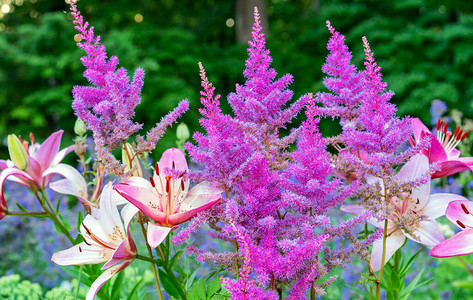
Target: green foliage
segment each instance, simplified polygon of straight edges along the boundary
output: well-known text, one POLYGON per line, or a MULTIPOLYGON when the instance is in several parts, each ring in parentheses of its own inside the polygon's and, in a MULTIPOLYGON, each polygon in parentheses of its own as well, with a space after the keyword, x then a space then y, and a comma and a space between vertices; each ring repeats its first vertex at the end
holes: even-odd
MULTIPOLYGON (((425 122, 430 121, 426 112, 432 100, 438 98, 448 103, 449 107, 461 109, 467 117, 472 117, 473 77, 472 59, 473 13, 469 5, 430 0, 374 1, 365 0, 301 1, 267 0, 268 28, 268 46, 279 74, 292 73, 295 78, 292 88, 296 98, 307 92, 323 91, 321 67, 327 54, 325 47, 330 35, 325 27, 325 21, 330 20, 335 28, 347 37, 347 42, 354 55, 354 62, 362 69, 363 55, 361 37, 367 36, 390 89, 395 92, 394 100, 398 105, 400 114, 409 114, 419 117, 425 122)), ((121 65, 131 72, 140 65, 146 72, 142 103, 136 110, 136 121, 145 124, 143 133, 185 97, 191 100, 191 109, 182 119, 193 131, 197 129, 200 81, 197 62, 202 61, 212 82, 223 96, 234 90, 234 85, 243 81, 242 72, 246 55, 245 46, 235 43, 235 27, 224 26, 228 18, 236 19, 235 2, 210 0, 193 2, 155 1, 94 1, 82 0, 78 4, 85 17, 102 37, 110 55, 119 55, 121 65), (136 13, 143 14, 143 21, 138 23, 133 20, 136 13)), ((0 50, 2 54, 0 69, 0 104, 4 113, 0 115, 0 136, 13 132, 26 136, 32 130, 40 141, 53 130, 61 128, 71 135, 74 119, 71 107, 71 90, 73 85, 86 84, 79 58, 84 54, 75 45, 73 38, 75 34, 66 2, 39 1, 15 7, 15 12, 3 17, 8 29, 0 35, 0 50), (37 18, 29 17, 32 11, 39 13, 37 18)), ((155 154, 156 158, 163 149, 174 146, 174 139, 166 137, 155 154)))
POLYGON ((75 299, 70 292, 62 288, 55 288, 49 291, 44 294, 42 288, 39 284, 33 283, 27 280, 21 280, 19 275, 16 274, 0 277, 0 299, 19 300, 70 300, 75 299))
POLYGON ((214 277, 213 279, 206 282, 204 278, 202 278, 192 285, 188 292, 188 300, 218 300, 229 299, 230 295, 226 289, 221 286, 220 279, 219 277, 214 277))

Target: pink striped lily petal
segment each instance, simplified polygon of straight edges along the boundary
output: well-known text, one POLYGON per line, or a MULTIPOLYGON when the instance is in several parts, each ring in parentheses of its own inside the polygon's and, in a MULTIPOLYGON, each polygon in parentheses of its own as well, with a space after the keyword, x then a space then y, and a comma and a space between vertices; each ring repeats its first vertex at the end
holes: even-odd
POLYGON ((472 254, 473 252, 473 228, 467 228, 450 238, 435 246, 429 253, 432 256, 441 258, 443 257, 447 257, 463 255, 472 254))
POLYGON ((35 153, 29 154, 34 157, 39 164, 41 166, 42 170, 46 170, 51 164, 54 158, 59 150, 63 130, 60 130, 50 135, 44 142, 43 142, 35 153))
POLYGON ((163 152, 163 153, 160 160, 158 165, 160 174, 163 173, 166 168, 171 169, 173 169, 181 171, 186 171, 188 170, 188 166, 184 155, 182 151, 176 148, 170 148, 163 152))
POLYGON ((163 242, 166 237, 170 232, 173 228, 171 227, 166 227, 157 225, 153 223, 149 222, 148 225, 147 237, 149 246, 152 248, 155 248, 163 242))
POLYGON ((450 202, 447 208, 446 212, 446 216, 448 220, 463 230, 469 228, 473 228, 473 202, 468 200, 459 200, 450 202))
POLYGON ((163 215, 164 213, 161 212, 161 206, 158 195, 156 191, 152 186, 150 182, 140 177, 131 177, 124 182, 116 184, 114 188, 118 193, 128 201, 134 205, 139 209, 146 215, 157 222, 162 221, 163 215))
POLYGON ((4 212, 6 212, 7 208, 7 206, 4 195, 3 190, 3 186, 6 179, 10 176, 14 176, 20 179, 24 179, 26 183, 28 180, 32 180, 32 177, 28 174, 27 173, 16 168, 7 168, 0 173, 0 219, 1 219, 5 216, 4 212))
POLYGON ((471 170, 473 167, 473 157, 462 157, 460 158, 456 158, 452 160, 448 160, 440 162, 441 170, 436 172, 432 175, 432 179, 437 178, 449 176, 469 169, 471 170))
POLYGON ((59 151, 54 157, 50 165, 52 166, 58 164, 64 159, 67 154, 75 150, 75 145, 71 145, 71 146, 65 148, 59 151))

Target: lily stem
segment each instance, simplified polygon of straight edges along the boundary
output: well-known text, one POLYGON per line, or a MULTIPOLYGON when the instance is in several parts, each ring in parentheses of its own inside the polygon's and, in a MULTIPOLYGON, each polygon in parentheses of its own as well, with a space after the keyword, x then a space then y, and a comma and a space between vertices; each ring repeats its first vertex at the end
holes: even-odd
MULTIPOLYGON (((160 300, 163 300, 163 298, 158 278, 155 263, 151 260, 155 260, 153 258, 152 250, 148 244, 146 229, 144 227, 142 220, 142 216, 141 212, 138 212, 138 218, 141 220, 137 223, 139 223, 144 237, 146 246, 150 257, 150 260, 152 268, 154 276, 155 282, 157 288, 158 294, 160 300)), ((138 259, 138 254, 137 257, 138 259)))
POLYGON ((59 231, 65 235, 72 244, 75 244, 75 239, 73 238, 72 237, 64 224, 60 219, 56 213, 50 202, 46 197, 44 193, 44 190, 40 190, 41 196, 41 197, 38 195, 37 190, 33 187, 35 186, 31 185, 31 188, 36 197, 39 201, 42 207, 45 211, 46 213, 56 226, 59 231))
POLYGON ((376 300, 379 300, 380 298, 380 286, 382 278, 385 262, 386 248, 387 230, 388 224, 388 220, 386 219, 384 223, 383 241, 383 245, 382 258, 380 272, 377 280, 376 281, 376 300))
POLYGON ((75 300, 77 300, 79 295, 80 282, 83 269, 83 265, 80 265, 79 273, 78 277, 77 281, 78 279, 76 290, 75 296, 75 300))
POLYGON ((173 283, 174 287, 176 287, 180 295, 183 300, 187 300, 186 294, 184 290, 175 276, 171 265, 171 269, 169 265, 169 263, 170 245, 170 237, 171 236, 167 235, 165 240, 166 246, 166 256, 163 267, 169 278, 173 283))
POLYGON ((158 266, 163 266, 163 262, 161 261, 156 260, 152 258, 138 254, 136 254, 136 259, 138 259, 152 263, 158 266))
POLYGON ((7 211, 6 214, 8 215, 25 216, 37 217, 38 218, 47 217, 48 215, 48 213, 44 212, 19 212, 7 211))

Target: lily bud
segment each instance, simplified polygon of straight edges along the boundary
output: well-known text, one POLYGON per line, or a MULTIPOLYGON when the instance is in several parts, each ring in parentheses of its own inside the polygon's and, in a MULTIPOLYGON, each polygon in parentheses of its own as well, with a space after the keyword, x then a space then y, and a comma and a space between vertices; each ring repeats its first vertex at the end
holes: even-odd
POLYGON ((143 175, 139 160, 132 148, 132 146, 128 143, 126 143, 124 149, 122 149, 122 161, 125 165, 125 172, 126 172, 133 168, 134 170, 132 174, 134 176, 142 177, 143 175), (132 161, 130 161, 130 158, 132 158, 132 161))
POLYGON ((10 134, 7 139, 9 154, 10 154, 10 158, 13 162, 16 167, 21 170, 25 170, 28 164, 28 156, 25 148, 23 144, 16 135, 12 134, 10 134))
POLYGON ((183 141, 183 142, 188 140, 190 136, 190 132, 188 126, 184 123, 180 123, 177 127, 177 129, 176 136, 178 140, 183 141))
POLYGON ((83 136, 86 132, 86 125, 81 119, 77 118, 77 119, 74 126, 74 130, 75 134, 79 136, 83 136))

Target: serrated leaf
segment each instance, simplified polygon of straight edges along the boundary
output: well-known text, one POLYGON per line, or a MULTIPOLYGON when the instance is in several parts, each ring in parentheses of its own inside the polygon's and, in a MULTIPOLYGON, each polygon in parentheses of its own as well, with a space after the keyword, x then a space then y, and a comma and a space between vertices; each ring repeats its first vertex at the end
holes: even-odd
POLYGON ((206 293, 209 298, 221 290, 222 287, 220 282, 220 278, 216 277, 209 282, 208 281, 207 287, 207 291, 206 293))
POLYGON ((205 281, 202 277, 200 280, 193 285, 189 291, 188 295, 188 299, 191 300, 202 300, 207 299, 206 288, 205 281))
POLYGON ((179 291, 178 293, 178 288, 175 287, 172 281, 171 281, 166 273, 160 269, 158 269, 159 278, 163 287, 168 294, 176 298, 180 298, 179 291))

